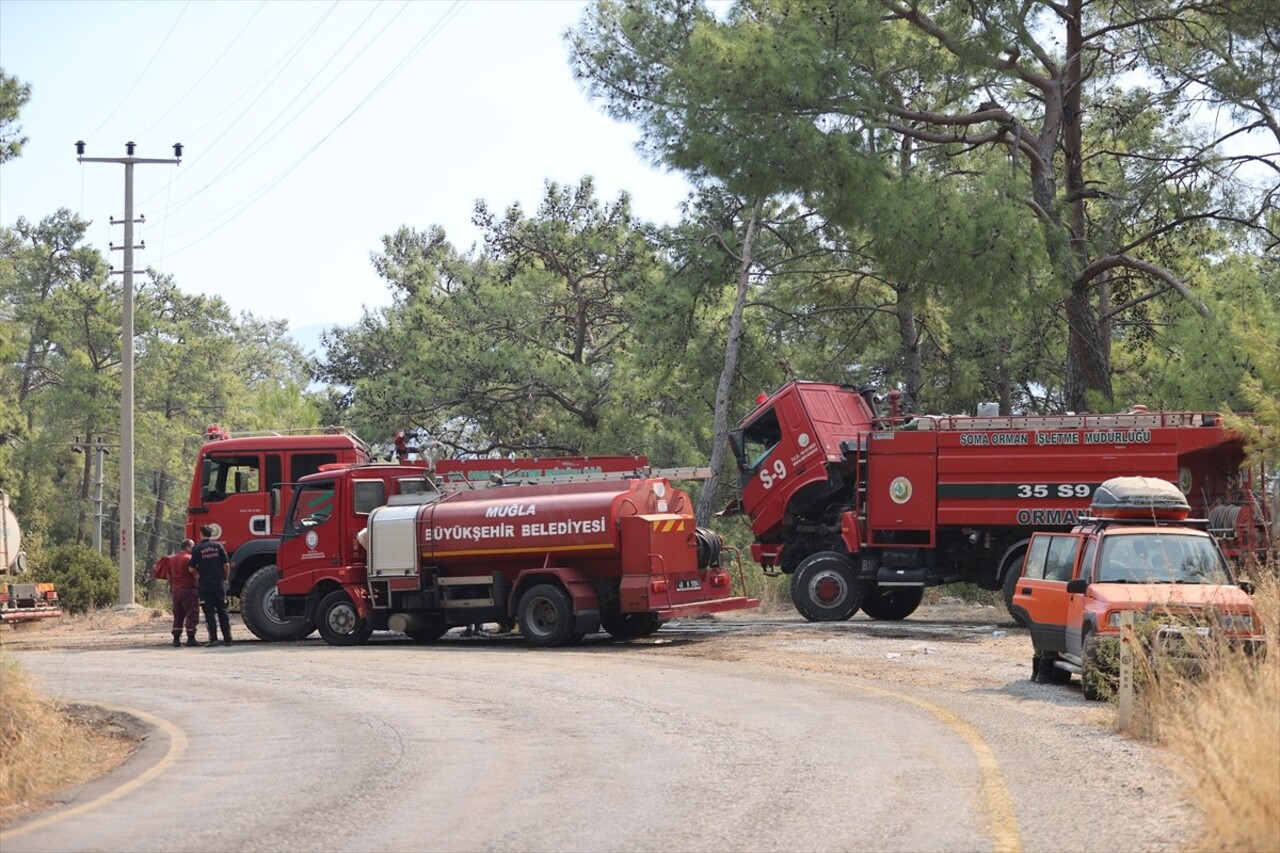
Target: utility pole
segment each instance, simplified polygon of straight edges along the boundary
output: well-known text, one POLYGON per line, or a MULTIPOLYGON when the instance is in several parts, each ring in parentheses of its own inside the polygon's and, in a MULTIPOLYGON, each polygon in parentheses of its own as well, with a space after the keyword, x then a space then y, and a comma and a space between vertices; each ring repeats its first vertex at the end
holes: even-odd
POLYGON ((93 496, 93 535, 92 546, 96 553, 102 554, 102 528, 105 511, 103 497, 104 480, 103 475, 104 457, 108 452, 108 447, 100 436, 92 443, 82 441, 77 435, 71 449, 77 453, 87 453, 91 451, 95 453, 94 465, 93 496))
POLYGON ((78 140, 75 144, 79 162, 116 163, 125 165, 125 186, 123 287, 122 372, 120 496, 119 606, 124 607, 135 606, 134 500, 133 405, 133 348, 134 344, 133 291, 133 226, 135 222, 133 211, 133 168, 135 164, 180 164, 182 143, 173 144, 175 159, 147 159, 134 156, 135 142, 126 143, 127 156, 122 158, 100 158, 84 157, 85 143, 78 140))

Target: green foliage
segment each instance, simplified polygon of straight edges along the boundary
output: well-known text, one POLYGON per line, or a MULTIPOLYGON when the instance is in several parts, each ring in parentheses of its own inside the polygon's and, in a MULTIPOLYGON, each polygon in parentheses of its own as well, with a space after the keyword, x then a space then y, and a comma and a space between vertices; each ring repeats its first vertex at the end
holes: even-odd
MULTIPOLYGON (((30 543, 83 543, 89 539, 93 453, 74 454, 71 447, 102 442, 109 451, 104 472, 106 512, 103 541, 118 542, 113 526, 118 488, 122 292, 107 276, 104 257, 84 241, 87 223, 65 209, 34 223, 22 219, 0 233, 0 449, 0 487, 9 493, 30 543)), ((193 460, 207 424, 217 422, 236 430, 312 427, 318 423, 317 407, 304 390, 311 379, 307 359, 287 336, 287 323, 234 315, 220 299, 185 295, 169 277, 155 273, 137 290, 135 304, 135 540, 143 546, 138 562, 147 565, 183 538, 185 498, 193 460)))
POLYGON ((647 377, 632 366, 638 346, 635 316, 660 295, 665 279, 663 267, 631 213, 627 196, 602 205, 588 177, 572 187, 549 183, 537 213, 529 216, 516 204, 500 215, 481 202, 474 217, 485 235, 482 254, 460 254, 438 227, 421 232, 406 228, 384 238, 384 252, 374 263, 396 294, 393 307, 366 315, 359 324, 328 334, 320 376, 350 389, 340 403, 350 421, 374 440, 388 440, 396 427, 412 428, 461 452, 621 453, 639 449, 665 430, 660 411, 644 405, 647 377))
POLYGON ((118 594, 118 570, 109 558, 98 554, 85 545, 65 544, 32 554, 32 575, 36 580, 55 583, 63 609, 75 613, 109 606, 115 602, 118 594))
POLYGON ((0 163, 20 156, 23 146, 27 141, 26 137, 20 135, 21 129, 17 123, 21 109, 25 106, 30 97, 31 91, 30 85, 21 82, 17 78, 7 74, 0 67, 0 163))
MULTIPOLYGON (((1019 397, 1034 407, 1111 408, 1113 341, 1149 338, 1164 308, 1184 300, 1202 314, 1203 258, 1222 251, 1236 222, 1257 230, 1274 201, 1221 167, 1220 142, 1260 115, 1252 129, 1267 127, 1275 92, 1274 21, 1259 4, 1159 2, 1160 15, 1084 5, 1050 12, 1042 6, 745 0, 715 9, 682 0, 598 1, 570 37, 575 75, 612 115, 639 125, 647 152, 701 182, 713 180, 746 197, 794 194, 844 232, 836 241, 863 247, 859 274, 878 277, 891 298, 850 304, 850 314, 880 312, 899 329, 848 360, 897 380, 915 400, 965 401, 991 376, 1006 409, 1019 397), (1214 138, 1199 124, 1186 88, 1208 82, 1212 98, 1229 107, 1237 123, 1214 138), (965 310, 982 305, 1012 312, 1010 327, 968 323, 965 310), (1061 45, 1079 40, 1081 56, 1106 60, 1060 61, 1061 45), (952 346, 977 338, 966 352, 952 346)), ((1139 356, 1159 360, 1159 349, 1139 356)))

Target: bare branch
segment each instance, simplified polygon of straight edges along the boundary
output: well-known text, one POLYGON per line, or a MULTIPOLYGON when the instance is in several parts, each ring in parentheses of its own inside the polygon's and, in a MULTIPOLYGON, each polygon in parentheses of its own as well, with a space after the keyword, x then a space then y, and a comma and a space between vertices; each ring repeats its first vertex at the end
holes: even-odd
POLYGON ((1107 271, 1116 268, 1127 268, 1164 282, 1169 289, 1173 289, 1190 302, 1198 313, 1205 317, 1212 317, 1212 312, 1191 290, 1188 286, 1167 270, 1150 263, 1122 254, 1113 254, 1096 260, 1087 266, 1081 273, 1078 279, 1077 285, 1088 285, 1107 271))

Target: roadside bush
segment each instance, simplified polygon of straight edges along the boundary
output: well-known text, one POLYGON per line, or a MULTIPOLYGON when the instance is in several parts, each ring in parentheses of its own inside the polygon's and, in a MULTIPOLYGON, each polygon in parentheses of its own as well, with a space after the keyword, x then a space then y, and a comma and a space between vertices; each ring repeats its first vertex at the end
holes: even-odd
POLYGON ((1139 693, 1136 711, 1140 733, 1168 745, 1184 759, 1180 764, 1194 798, 1199 802, 1206 818, 1206 837, 1191 844, 1195 850, 1273 850, 1280 833, 1280 739, 1280 664, 1280 580, 1272 573, 1260 572, 1253 601, 1262 618, 1270 647, 1263 659, 1221 649, 1206 649, 1204 665, 1194 675, 1158 670, 1149 689, 1139 693))
POLYGON ((32 575, 36 580, 54 582, 64 611, 83 612, 91 609, 109 606, 116 601, 118 590, 117 569, 110 559, 83 545, 67 544, 43 551, 38 562, 33 566, 32 575))

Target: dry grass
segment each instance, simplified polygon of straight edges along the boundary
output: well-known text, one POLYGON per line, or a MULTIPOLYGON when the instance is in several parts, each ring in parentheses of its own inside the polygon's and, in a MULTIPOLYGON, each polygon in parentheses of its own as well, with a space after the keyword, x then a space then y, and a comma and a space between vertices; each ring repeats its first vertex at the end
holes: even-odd
POLYGON ((0 826, 5 826, 41 805, 49 795, 97 776, 118 765, 134 748, 130 742, 97 734, 77 723, 54 703, 38 693, 10 655, 0 650, 0 826))
POLYGON ((1264 660, 1250 659, 1232 651, 1213 648, 1203 650, 1207 663, 1201 675, 1189 677, 1158 670, 1140 699, 1136 720, 1139 733, 1167 744, 1180 758, 1192 795, 1206 817, 1205 837, 1192 840, 1192 850, 1280 851, 1280 646, 1280 582, 1275 575, 1261 577, 1254 601, 1263 618, 1270 647, 1264 660))

